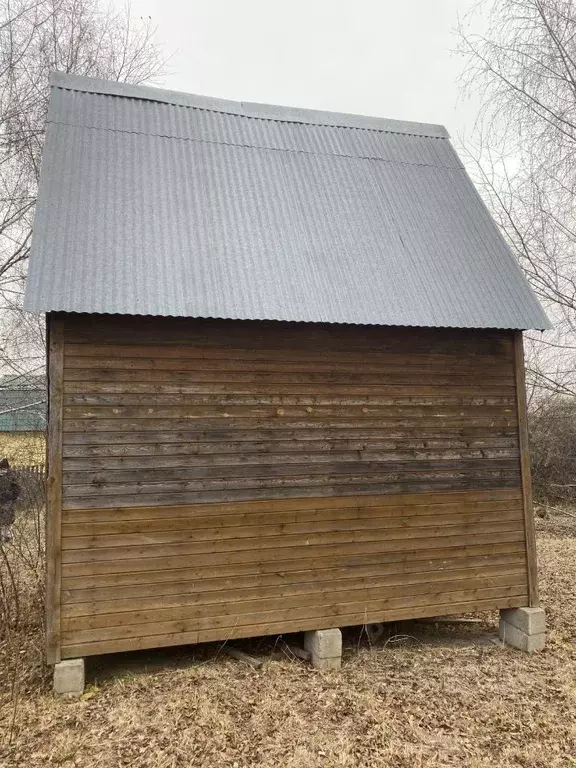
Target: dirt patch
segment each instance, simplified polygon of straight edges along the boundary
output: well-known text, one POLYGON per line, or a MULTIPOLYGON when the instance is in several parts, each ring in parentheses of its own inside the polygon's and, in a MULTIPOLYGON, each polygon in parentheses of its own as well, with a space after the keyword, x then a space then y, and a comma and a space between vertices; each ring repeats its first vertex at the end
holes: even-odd
POLYGON ((542 602, 549 616, 549 642, 544 652, 528 655, 490 643, 496 629, 496 614, 483 615, 481 624, 395 624, 376 647, 370 648, 356 629, 346 633, 344 666, 340 672, 320 673, 292 656, 283 639, 268 638, 241 646, 269 659, 260 670, 226 656, 219 644, 101 658, 89 668, 90 684, 82 700, 72 702, 52 697, 32 640, 21 648, 23 687, 15 714, 11 705, 8 675, 0 675, 0 764, 2 768, 54 766, 165 768, 220 767, 306 768, 356 766, 492 768, 568 768, 576 764, 576 517, 555 516, 537 521, 542 602), (13 742, 6 744, 11 729, 13 742))

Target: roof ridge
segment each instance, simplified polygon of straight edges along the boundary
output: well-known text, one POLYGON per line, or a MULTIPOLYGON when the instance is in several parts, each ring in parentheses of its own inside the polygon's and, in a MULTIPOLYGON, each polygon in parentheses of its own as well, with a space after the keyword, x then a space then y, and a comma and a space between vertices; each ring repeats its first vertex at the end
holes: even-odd
POLYGON ((152 101, 185 107, 234 115, 248 118, 282 122, 298 123, 328 127, 339 127, 447 139, 450 135, 444 126, 409 121, 291 107, 228 100, 163 89, 152 86, 136 85, 56 72, 52 72, 50 80, 51 85, 59 89, 152 101))
POLYGON ((395 165, 404 165, 422 167, 428 167, 453 171, 461 171, 465 168, 461 165, 446 165, 435 163, 413 162, 388 158, 365 154, 349 154, 341 152, 322 152, 296 148, 272 146, 266 146, 261 144, 215 140, 192 136, 181 136, 165 133, 141 131, 91 125, 54 120, 49 118, 46 123, 53 125, 58 125, 85 130, 101 131, 159 138, 170 140, 195 142, 199 143, 241 148, 275 152, 293 153, 321 157, 336 157, 346 159, 383 162, 395 165))

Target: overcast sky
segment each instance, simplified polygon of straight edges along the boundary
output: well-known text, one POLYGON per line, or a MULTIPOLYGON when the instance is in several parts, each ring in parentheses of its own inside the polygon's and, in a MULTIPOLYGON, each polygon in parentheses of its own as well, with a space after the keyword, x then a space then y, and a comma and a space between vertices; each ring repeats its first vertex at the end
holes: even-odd
POLYGON ((453 30, 475 0, 413 0, 398 3, 387 0, 289 0, 131 0, 132 13, 137 17, 150 16, 167 51, 174 53, 170 63, 170 74, 162 81, 166 88, 219 97, 445 124, 454 138, 471 126, 478 104, 460 99, 457 78, 463 62, 451 52, 457 43, 453 30))

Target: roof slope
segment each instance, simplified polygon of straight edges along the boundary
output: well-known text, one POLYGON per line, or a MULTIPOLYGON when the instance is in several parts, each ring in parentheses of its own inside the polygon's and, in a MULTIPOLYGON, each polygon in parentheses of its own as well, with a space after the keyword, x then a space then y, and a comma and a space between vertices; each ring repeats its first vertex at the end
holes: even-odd
POLYGON ((53 81, 25 307, 34 310, 424 326, 546 328, 549 323, 441 126, 226 101, 142 87, 56 74, 53 81))

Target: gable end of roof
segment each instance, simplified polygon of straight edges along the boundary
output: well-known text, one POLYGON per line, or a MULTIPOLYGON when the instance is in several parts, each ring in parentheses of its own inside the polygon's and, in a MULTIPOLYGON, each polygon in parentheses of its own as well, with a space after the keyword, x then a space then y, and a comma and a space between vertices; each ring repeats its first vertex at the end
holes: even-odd
POLYGON ((449 138, 449 134, 445 127, 440 125, 348 114, 247 102, 241 102, 172 91, 149 86, 136 85, 53 72, 50 79, 52 87, 80 92, 150 101, 256 119, 332 127, 342 127, 445 139, 449 138))
POLYGON ((527 281, 441 126, 223 100, 55 73, 53 81, 24 308, 34 311, 426 327, 525 329, 550 326, 527 281))

